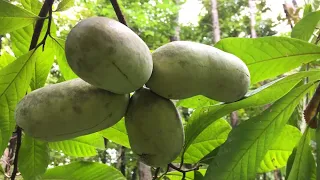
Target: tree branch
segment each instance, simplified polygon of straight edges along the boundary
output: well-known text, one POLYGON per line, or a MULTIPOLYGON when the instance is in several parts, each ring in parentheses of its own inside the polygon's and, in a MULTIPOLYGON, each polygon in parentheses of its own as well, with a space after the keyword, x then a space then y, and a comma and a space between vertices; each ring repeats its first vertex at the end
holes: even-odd
POLYGON ((41 18, 38 20, 37 20, 34 31, 30 45, 29 50, 36 48, 38 40, 39 40, 40 35, 45 19, 46 16, 51 8, 52 11, 52 5, 54 1, 55 0, 45 0, 45 1, 42 7, 38 16, 41 18))
POLYGON ((20 149, 21 145, 22 129, 18 126, 17 125, 16 132, 17 137, 16 144, 16 148, 14 162, 14 168, 11 176, 11 180, 15 180, 16 175, 18 171, 18 153, 20 149))
MULTIPOLYGON (((47 32, 44 39, 43 39, 41 43, 44 47, 46 37, 48 36, 48 31, 50 35, 50 29, 52 14, 52 7, 54 0, 45 0, 45 1, 40 11, 38 16, 41 18, 37 20, 34 30, 32 38, 29 49, 29 51, 33 49, 37 48, 37 43, 39 39, 44 22, 46 17, 49 12, 50 14, 49 19, 47 32)), ((16 130, 17 138, 16 148, 14 160, 14 168, 11 176, 11 180, 15 180, 16 175, 18 171, 18 162, 19 152, 21 145, 22 133, 22 129, 18 126, 16 126, 16 130)))
POLYGON ((125 25, 127 26, 127 24, 124 17, 122 12, 117 1, 118 0, 110 0, 111 3, 113 7, 119 21, 120 22, 125 25))
POLYGON ((195 166, 195 167, 190 169, 184 170, 180 168, 175 166, 171 163, 167 165, 169 166, 169 167, 179 172, 184 173, 192 171, 199 170, 200 165, 195 166))

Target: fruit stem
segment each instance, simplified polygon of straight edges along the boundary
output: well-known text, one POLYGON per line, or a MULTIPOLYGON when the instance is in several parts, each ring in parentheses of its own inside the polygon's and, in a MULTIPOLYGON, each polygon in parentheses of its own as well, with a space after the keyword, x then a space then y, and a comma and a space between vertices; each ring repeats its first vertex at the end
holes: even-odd
POLYGON ((110 0, 111 3, 113 7, 119 21, 120 22, 125 25, 127 26, 127 24, 125 20, 124 16, 121 10, 117 1, 118 0, 110 0))

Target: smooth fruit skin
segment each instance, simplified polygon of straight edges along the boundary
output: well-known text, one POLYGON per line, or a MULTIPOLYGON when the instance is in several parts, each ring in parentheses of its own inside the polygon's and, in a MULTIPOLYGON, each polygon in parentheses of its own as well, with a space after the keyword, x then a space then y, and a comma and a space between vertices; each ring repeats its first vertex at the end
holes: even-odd
POLYGON ((147 82, 151 75, 153 67, 151 52, 143 40, 130 29, 126 26, 115 20, 103 17, 92 17, 81 21, 71 30, 66 39, 65 50, 67 61, 71 68, 80 78, 93 85, 117 94, 126 94, 134 91, 141 87, 147 82))
POLYGON ((125 118, 125 123, 132 151, 140 156, 141 161, 150 166, 157 167, 161 167, 165 166, 174 160, 181 152, 184 142, 184 129, 179 115, 173 103, 168 99, 166 99, 156 94, 145 88, 142 88, 135 92, 135 93, 131 98, 125 118))
POLYGON ((25 133, 35 138, 45 141, 57 141, 69 139, 80 136, 93 133, 109 127, 117 123, 125 114, 129 101, 129 95, 118 95, 93 86, 78 78, 60 83, 46 86, 31 92, 22 99, 17 105, 15 113, 16 124, 23 129, 25 133))
POLYGON ((232 102, 240 99, 247 93, 250 83, 250 74, 248 69, 244 62, 236 56, 211 46, 189 41, 175 41, 164 45, 155 50, 152 54, 154 66, 152 75, 146 85, 154 92, 161 96, 170 99, 183 99, 198 95, 203 95, 214 100, 225 102, 232 102))

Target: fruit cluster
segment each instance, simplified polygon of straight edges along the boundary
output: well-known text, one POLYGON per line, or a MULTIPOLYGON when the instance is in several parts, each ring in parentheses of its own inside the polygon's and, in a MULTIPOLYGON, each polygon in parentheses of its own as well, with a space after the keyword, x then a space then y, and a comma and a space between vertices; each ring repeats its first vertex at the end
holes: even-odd
POLYGON ((130 29, 117 21, 103 17, 91 17, 80 22, 71 30, 67 37, 65 48, 66 58, 71 68, 79 78, 43 87, 28 94, 18 103, 15 113, 16 123, 23 129, 26 134, 44 141, 60 141, 96 132, 111 127, 125 116, 125 123, 132 151, 138 155, 143 162, 151 166, 158 167, 164 166, 174 160, 182 150, 184 143, 184 129, 178 112, 171 99, 185 99, 199 94, 218 101, 229 102, 241 99, 247 91, 250 83, 250 75, 247 67, 238 57, 207 45, 186 41, 176 41, 163 45, 151 53, 144 41, 130 29))

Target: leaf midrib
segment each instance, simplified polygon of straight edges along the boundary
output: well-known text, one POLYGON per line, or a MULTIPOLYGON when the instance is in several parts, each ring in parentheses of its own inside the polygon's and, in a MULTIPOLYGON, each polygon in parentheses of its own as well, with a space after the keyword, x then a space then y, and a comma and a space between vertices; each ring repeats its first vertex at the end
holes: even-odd
POLYGON ((316 55, 320 55, 320 53, 316 53, 316 52, 314 53, 307 53, 299 54, 284 56, 274 58, 266 59, 258 61, 257 61, 250 63, 246 63, 247 65, 251 65, 263 62, 275 60, 286 58, 291 57, 301 56, 316 55))
POLYGON ((35 52, 32 52, 28 59, 27 59, 23 65, 17 73, 13 79, 5 89, 0 95, 0 98, 4 97, 3 96, 11 86, 18 76, 22 71, 25 67, 26 65, 29 61, 34 53, 35 52))

